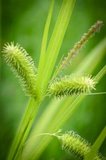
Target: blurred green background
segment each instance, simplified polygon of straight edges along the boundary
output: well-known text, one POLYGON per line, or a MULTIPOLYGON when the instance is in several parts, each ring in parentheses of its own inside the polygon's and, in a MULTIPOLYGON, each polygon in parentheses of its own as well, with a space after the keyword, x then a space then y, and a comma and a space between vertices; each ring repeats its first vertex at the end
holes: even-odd
MULTIPOLYGON (((2 0, 2 20, 1 26, 2 30, 1 34, 2 38, 2 45, 7 42, 13 42, 18 43, 25 48, 35 61, 36 65, 38 65, 41 43, 44 26, 48 11, 50 0, 32 0, 28 1, 24 0, 2 0)), ((28 99, 29 98, 25 97, 17 80, 12 73, 5 63, 6 62, 1 61, 1 85, 0 114, 0 160, 5 160, 7 156, 10 146, 26 106, 28 99)), ((106 35, 106 0, 77 0, 71 19, 70 23, 67 30, 62 47, 61 46, 60 56, 68 52, 68 51, 81 36, 90 26, 98 20, 103 20, 104 25, 100 33, 91 39, 86 46, 81 52, 79 56, 74 61, 71 68, 73 71, 80 60, 88 54, 90 50, 98 44, 106 35)), ((106 123, 106 95, 99 95, 95 96, 87 96, 79 108, 77 113, 73 117, 67 121, 66 125, 63 126, 63 131, 70 130, 72 129, 78 132, 81 136, 86 138, 89 142, 93 143, 97 137, 100 133, 106 123)), ((42 160, 66 160, 70 159, 74 160, 75 158, 64 151, 62 151, 59 143, 55 140, 53 140, 43 153, 39 159, 42 160)), ((62 0, 56 0, 50 31, 50 36, 55 23, 62 0)), ((106 75, 100 82, 97 86, 97 91, 106 91, 106 75)), ((106 54, 102 61, 98 66, 94 73, 94 76, 106 63, 106 54)), ((106 156, 106 139, 101 148, 102 154, 106 156)), ((45 106, 43 106, 39 112, 38 119, 40 115, 45 106)))

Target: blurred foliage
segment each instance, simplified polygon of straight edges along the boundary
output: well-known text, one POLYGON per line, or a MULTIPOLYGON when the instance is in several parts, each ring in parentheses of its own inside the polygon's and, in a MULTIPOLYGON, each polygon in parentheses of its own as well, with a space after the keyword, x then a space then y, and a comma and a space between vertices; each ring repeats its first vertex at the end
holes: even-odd
MULTIPOLYGON (((44 26, 48 11, 49 4, 50 0, 32 0, 28 1, 24 0, 2 0, 2 21, 1 26, 2 30, 1 34, 2 38, 2 45, 6 42, 13 41, 22 45, 34 59, 37 66, 38 64, 41 42, 43 31, 44 26)), ((19 123, 27 102, 27 97, 25 97, 16 79, 4 62, 1 61, 1 84, 0 117, 0 159, 5 160, 16 130, 19 123)), ((72 64, 71 68, 72 72, 76 66, 80 61, 102 38, 106 36, 106 0, 77 0, 68 29, 66 34, 64 40, 60 53, 59 58, 69 50, 73 45, 81 36, 95 21, 99 20, 103 20, 104 25, 100 33, 91 39, 81 53, 72 64)), ((81 105, 76 113, 72 118, 68 120, 66 125, 62 127, 64 131, 72 129, 78 132, 82 137, 86 138, 89 142, 93 143, 106 123, 106 95, 98 95, 96 96, 87 96, 81 105)), ((66 160, 71 159, 69 154, 61 150, 60 144, 54 139, 46 149, 40 158, 42 160, 58 160, 56 159, 66 160)), ((50 36, 62 1, 63 0, 56 0, 55 5, 50 32, 50 36)), ((97 91, 106 91, 106 75, 100 82, 97 86, 97 91)), ((106 55, 102 61, 96 69, 94 74, 98 72, 106 62, 106 55)), ((106 140, 101 148, 101 152, 106 156, 106 140)), ((47 101, 41 108, 38 115, 38 119, 44 109, 47 101)), ((74 160, 73 155, 72 158, 74 160)))

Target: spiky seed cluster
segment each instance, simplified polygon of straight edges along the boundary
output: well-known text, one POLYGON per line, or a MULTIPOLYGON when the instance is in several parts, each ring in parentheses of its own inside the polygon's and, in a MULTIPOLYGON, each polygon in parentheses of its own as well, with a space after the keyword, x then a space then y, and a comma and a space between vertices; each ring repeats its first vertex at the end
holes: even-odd
POLYGON ((7 63, 11 68, 12 70, 18 78, 23 89, 27 95, 31 96, 36 97, 36 69, 34 63, 32 59, 24 49, 17 44, 15 46, 14 43, 7 43, 6 45, 5 43, 2 53, 2 55, 7 63))
POLYGON ((66 76, 64 77, 59 79, 59 78, 53 82, 49 85, 49 92, 50 94, 58 97, 65 96, 75 95, 90 93, 92 89, 95 89, 95 81, 91 78, 88 76, 78 76, 80 77, 76 76, 75 77, 73 76, 66 76))
MULTIPOLYGON (((87 153, 89 153, 91 149, 91 145, 84 139, 80 136, 79 135, 72 131, 68 132, 64 134, 60 135, 62 136, 57 136, 57 138, 61 141, 62 145, 62 148, 67 151, 71 153, 75 153, 73 154, 76 155, 78 158, 83 159, 85 158, 83 157, 85 157, 87 153)), ((98 152, 94 159, 95 160, 101 160, 103 159, 101 155, 100 156, 98 152)))
POLYGON ((87 33, 84 33, 84 34, 81 38, 74 46, 69 52, 67 56, 67 57, 64 58, 60 66, 57 70, 57 74, 70 63, 72 59, 80 50, 86 43, 89 39, 89 38, 93 36, 94 33, 98 32, 101 28, 103 24, 103 22, 102 21, 98 21, 93 25, 91 26, 87 33))

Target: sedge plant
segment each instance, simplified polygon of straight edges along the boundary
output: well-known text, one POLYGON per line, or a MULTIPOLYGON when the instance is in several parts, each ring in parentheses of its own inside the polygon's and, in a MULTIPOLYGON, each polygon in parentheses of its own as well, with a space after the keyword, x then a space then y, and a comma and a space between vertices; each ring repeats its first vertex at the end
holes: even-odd
MULTIPOLYGON (((93 77, 91 74, 96 66, 100 61, 101 55, 98 57, 97 62, 90 71, 87 75, 82 75, 82 70, 88 71, 87 70, 94 59, 98 52, 102 52, 104 54, 106 47, 106 38, 101 42, 89 57, 87 57, 87 64, 85 59, 83 64, 73 75, 65 75, 61 76, 61 72, 68 67, 71 61, 85 44, 94 34, 100 30, 103 24, 103 21, 98 21, 93 25, 90 28, 87 33, 85 33, 69 52, 67 56, 61 60, 56 70, 55 67, 56 63, 66 30, 69 23, 75 2, 75 0, 63 0, 61 8, 49 42, 48 41, 48 36, 53 10, 54 4, 54 0, 52 0, 44 30, 42 41, 40 58, 38 68, 34 63, 33 59, 29 55, 19 44, 10 43, 6 43, 3 48, 2 52, 2 56, 11 69, 18 79, 26 95, 30 97, 26 110, 23 116, 12 145, 8 156, 8 160, 14 160, 21 159, 30 160, 37 159, 49 141, 49 139, 42 144, 40 139, 38 142, 35 135, 35 131, 41 132, 45 132, 45 128, 48 131, 56 131, 71 115, 77 107, 79 102, 83 100, 86 95, 93 95, 92 91, 96 90, 96 85, 106 72, 106 66, 96 75, 93 77), (56 115, 51 127, 49 123, 49 117, 47 121, 42 122, 42 117, 38 121, 39 124, 41 124, 39 128, 36 124, 30 136, 29 136, 29 132, 30 132, 39 107, 42 103, 46 96, 55 97, 59 98, 59 102, 55 102, 58 100, 53 100, 47 109, 44 113, 45 118, 47 113, 50 108, 51 118, 55 114, 56 115), (35 148, 36 142, 39 147, 35 153, 35 148), (68 113, 68 107, 71 103, 71 109, 68 113), (59 108, 62 104, 63 108, 59 108), (62 116, 63 112, 66 116, 62 116), (28 136, 30 137, 27 143, 28 136), (56 107, 53 108, 54 103, 56 107), (59 111, 57 114, 57 108, 59 111)), ((86 141, 72 132, 59 136, 55 134, 59 140, 61 140, 64 149, 69 148, 69 150, 73 150, 76 154, 80 154, 84 159, 88 153, 87 157, 91 154, 95 160, 102 160, 96 151, 92 153, 93 147, 86 143, 86 141), (73 146, 68 146, 67 142, 71 143, 71 136, 73 139, 73 146), (88 147, 87 151, 81 150, 81 145, 85 145, 86 149, 88 147), (76 149, 76 142, 81 142, 82 143, 78 143, 78 149, 76 149)), ((99 144, 102 142, 99 140, 99 144)), ((52 118, 50 121, 52 123, 52 118)), ((101 147, 98 145, 100 147, 97 150, 101 147)))

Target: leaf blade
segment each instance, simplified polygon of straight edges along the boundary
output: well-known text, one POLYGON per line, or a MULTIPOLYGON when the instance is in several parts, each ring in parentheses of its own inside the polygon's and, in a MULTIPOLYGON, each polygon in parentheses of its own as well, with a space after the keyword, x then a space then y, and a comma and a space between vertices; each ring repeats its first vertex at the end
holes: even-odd
POLYGON ((38 72, 38 79, 37 82, 39 86, 39 82, 42 78, 42 73, 44 68, 46 57, 46 53, 47 43, 49 31, 51 20, 53 12, 54 4, 54 0, 52 0, 50 6, 50 7, 47 18, 44 29, 43 38, 42 37, 41 51, 39 63, 38 72))
POLYGON ((54 68, 59 52, 61 45, 63 41, 64 36, 71 16, 75 1, 76 0, 63 0, 63 1, 60 12, 59 13, 54 29, 49 43, 48 46, 47 50, 47 54, 46 59, 47 59, 46 64, 44 71, 43 77, 45 77, 44 82, 43 80, 44 91, 47 86, 49 80, 52 74, 52 72, 54 68))

